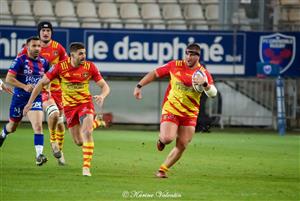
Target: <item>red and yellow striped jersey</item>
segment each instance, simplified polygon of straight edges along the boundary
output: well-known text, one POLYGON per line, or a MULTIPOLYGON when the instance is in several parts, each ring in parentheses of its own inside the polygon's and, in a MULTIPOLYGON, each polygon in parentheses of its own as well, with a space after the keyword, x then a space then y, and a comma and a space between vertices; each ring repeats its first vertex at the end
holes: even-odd
POLYGON ((178 116, 189 117, 197 117, 199 112, 200 100, 201 93, 197 92, 193 89, 192 82, 192 76, 195 71, 200 69, 202 71, 207 75, 208 80, 208 84, 213 84, 213 80, 211 75, 205 68, 204 66, 199 63, 196 67, 191 68, 187 66, 184 60, 174 60, 160 67, 155 70, 157 76, 160 77, 170 76, 169 84, 167 89, 165 95, 162 108, 162 114, 170 113, 178 116))
POLYGON ((62 95, 63 103, 64 107, 71 106, 77 106, 78 104, 90 102, 92 101, 92 97, 89 90, 89 80, 93 80, 96 82, 101 81, 102 77, 96 66, 92 62, 86 61, 78 67, 74 67, 71 65, 70 58, 58 63, 49 70, 45 75, 51 80, 58 78, 60 82, 62 91, 62 95))
MULTIPOLYGON (((65 48, 59 43, 57 41, 51 40, 49 45, 46 47, 42 47, 41 50, 40 56, 44 57, 49 62, 51 66, 56 64, 60 61, 62 61, 68 58, 65 48)), ((50 84, 50 91, 61 91, 60 84, 58 79, 54 79, 50 84)), ((25 46, 19 54, 27 54, 27 47, 25 46)))

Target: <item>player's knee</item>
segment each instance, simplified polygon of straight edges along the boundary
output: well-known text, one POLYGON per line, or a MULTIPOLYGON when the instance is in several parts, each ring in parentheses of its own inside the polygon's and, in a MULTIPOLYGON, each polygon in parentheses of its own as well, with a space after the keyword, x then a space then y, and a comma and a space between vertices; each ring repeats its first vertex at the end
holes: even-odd
POLYGON ((161 136, 160 139, 160 141, 164 143, 165 144, 170 144, 173 140, 174 139, 170 136, 161 136))
POLYGON ((49 105, 46 109, 46 112, 49 119, 51 118, 52 119, 56 121, 56 123, 59 119, 59 111, 58 107, 54 104, 51 104, 53 105, 49 105))
POLYGON ((8 122, 10 123, 6 124, 6 128, 9 133, 11 133, 15 132, 19 124, 20 123, 14 123, 8 122))
POLYGON ((179 140, 176 142, 176 146, 182 151, 184 151, 187 147, 189 143, 189 141, 183 140, 179 140))
POLYGON ((40 122, 35 122, 37 123, 33 123, 32 126, 35 133, 42 133, 43 128, 42 127, 42 123, 40 122))

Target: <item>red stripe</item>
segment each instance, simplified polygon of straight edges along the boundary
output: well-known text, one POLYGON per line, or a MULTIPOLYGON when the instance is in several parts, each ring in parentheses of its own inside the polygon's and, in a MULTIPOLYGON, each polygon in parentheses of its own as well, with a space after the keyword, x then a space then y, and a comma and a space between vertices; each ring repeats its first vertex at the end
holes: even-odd
POLYGON ((170 104, 173 108, 174 109, 183 116, 189 116, 187 113, 180 111, 170 102, 169 101, 170 104))
MULTIPOLYGON (((181 102, 175 97, 175 98, 181 105, 181 106, 187 110, 195 115, 199 114, 198 113, 197 111, 192 110, 187 106, 185 105, 181 102)), ((187 116, 191 116, 189 115, 187 114, 187 116)), ((185 114, 186 114, 186 113, 185 112, 185 114)))
POLYGON ((90 167, 90 165, 84 164, 83 167, 91 168, 90 167))
POLYGON ((83 155, 93 155, 93 152, 83 152, 83 155))
POLYGON ((192 97, 188 96, 187 96, 190 101, 192 102, 195 107, 199 108, 200 106, 200 104, 195 101, 192 97))
POLYGON ((82 146, 82 148, 87 149, 94 149, 94 146, 82 146))
POLYGON ((83 161, 87 162, 91 161, 91 158, 84 158, 83 161))

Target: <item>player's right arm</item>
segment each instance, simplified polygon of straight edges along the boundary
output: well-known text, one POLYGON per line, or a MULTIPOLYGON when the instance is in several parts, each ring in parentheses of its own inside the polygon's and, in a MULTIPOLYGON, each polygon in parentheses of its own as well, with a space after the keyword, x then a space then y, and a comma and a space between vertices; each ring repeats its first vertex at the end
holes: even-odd
POLYGON ((156 79, 156 78, 163 77, 167 75, 169 75, 170 63, 169 63, 162 66, 146 74, 139 82, 136 86, 134 90, 133 96, 134 95, 136 99, 142 99, 142 90, 141 88, 146 85, 150 83, 156 79))
POLYGON ((33 88, 34 87, 30 84, 27 85, 23 83, 18 80, 17 80, 16 76, 18 71, 22 68, 22 62, 20 58, 16 58, 10 67, 6 77, 6 82, 11 85, 15 87, 21 88, 27 92, 31 92, 33 88))

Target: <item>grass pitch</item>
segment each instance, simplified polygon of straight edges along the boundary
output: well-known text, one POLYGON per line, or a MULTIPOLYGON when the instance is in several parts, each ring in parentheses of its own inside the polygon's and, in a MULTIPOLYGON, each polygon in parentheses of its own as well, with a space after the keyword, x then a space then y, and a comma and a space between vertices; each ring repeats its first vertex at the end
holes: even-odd
POLYGON ((87 201, 102 200, 233 200, 300 200, 300 179, 299 158, 300 136, 289 135, 281 137, 276 134, 261 134, 248 132, 237 134, 223 133, 196 134, 182 158, 170 171, 168 179, 157 179, 153 175, 174 144, 168 145, 163 152, 157 152, 155 144, 158 132, 144 131, 134 131, 96 130, 94 134, 95 142, 95 149, 92 164, 92 172, 93 176, 89 178, 81 176, 82 155, 81 148, 73 144, 70 135, 66 133, 64 153, 68 164, 64 167, 58 166, 56 161, 51 154, 47 131, 45 136, 45 153, 49 160, 44 166, 40 167, 35 166, 35 153, 33 145, 33 137, 31 129, 25 128, 19 128, 16 133, 9 136, 0 150, 0 201, 18 200, 23 201, 47 200, 51 201, 68 200, 76 201, 81 200, 87 201))

